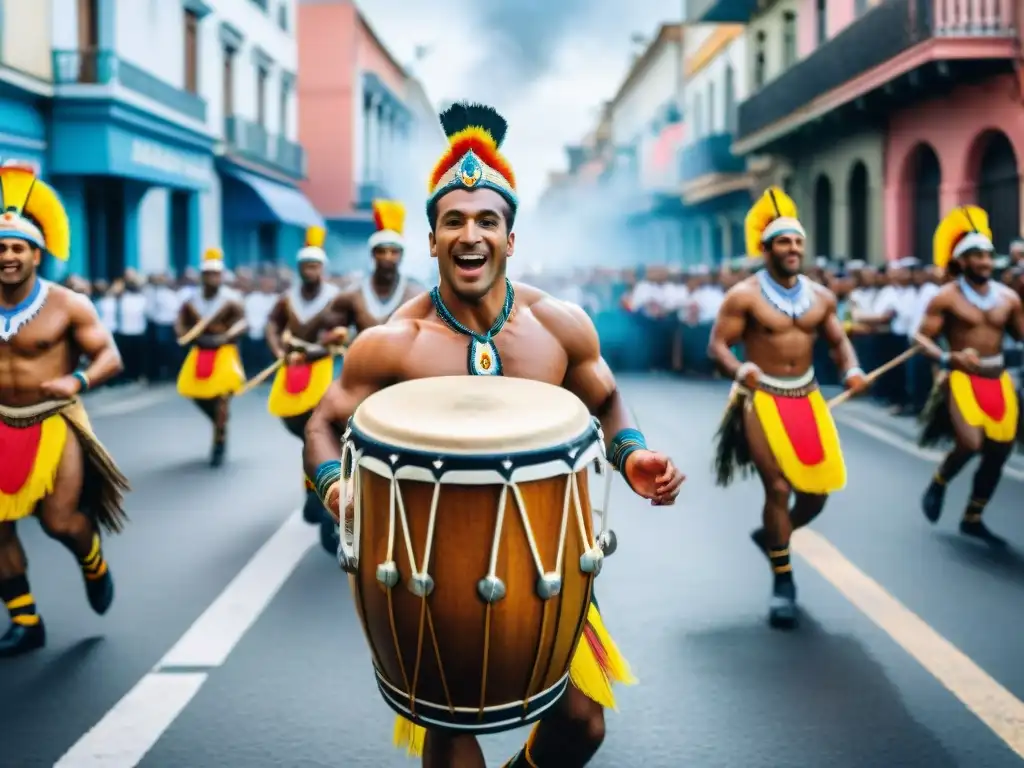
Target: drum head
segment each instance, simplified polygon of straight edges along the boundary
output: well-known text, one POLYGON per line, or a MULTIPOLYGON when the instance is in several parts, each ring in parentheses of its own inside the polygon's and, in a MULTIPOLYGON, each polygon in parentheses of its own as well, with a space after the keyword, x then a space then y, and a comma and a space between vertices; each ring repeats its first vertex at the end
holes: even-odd
POLYGON ((397 384, 371 395, 357 409, 353 417, 353 426, 368 438, 396 447, 431 453, 464 454, 501 454, 542 450, 573 441, 591 429, 592 417, 582 401, 566 389, 545 383, 518 378, 473 376, 423 378, 397 384))

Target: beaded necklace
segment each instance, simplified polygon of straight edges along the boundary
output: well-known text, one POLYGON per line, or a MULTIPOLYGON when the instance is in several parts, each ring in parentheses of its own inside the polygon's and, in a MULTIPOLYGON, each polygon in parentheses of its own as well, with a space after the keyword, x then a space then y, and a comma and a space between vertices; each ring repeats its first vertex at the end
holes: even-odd
POLYGON ((503 375, 503 369, 500 356, 493 339, 502 329, 511 315, 515 299, 515 293, 511 283, 506 277, 506 296, 501 312, 486 334, 480 334, 468 328, 457 320, 443 302, 438 287, 431 289, 430 297, 438 317, 452 330, 459 334, 470 338, 467 364, 469 375, 503 375))

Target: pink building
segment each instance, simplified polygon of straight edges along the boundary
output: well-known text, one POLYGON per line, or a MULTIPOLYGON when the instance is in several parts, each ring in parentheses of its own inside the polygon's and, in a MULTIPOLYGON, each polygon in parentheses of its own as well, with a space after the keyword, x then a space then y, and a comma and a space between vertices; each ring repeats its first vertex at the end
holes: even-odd
MULTIPOLYGON (((325 0, 298 6, 299 79, 299 135, 308 155, 308 178, 302 189, 328 222, 327 250, 336 269, 362 268, 366 262, 366 241, 373 229, 370 207, 374 197, 404 198, 409 192, 408 168, 413 140, 426 120, 436 125, 436 116, 422 97, 422 92, 377 36, 351 0, 325 0)), ((415 187, 422 192, 422 182, 415 187)))
POLYGON ((695 0, 694 21, 747 24, 751 91, 740 105, 732 149, 735 154, 755 156, 765 182, 784 183, 797 200, 816 255, 879 260, 914 255, 930 261, 933 233, 941 217, 957 203, 978 203, 990 212, 997 248, 1005 253, 1010 241, 1022 235, 1022 173, 1024 169, 1024 79, 1020 74, 1023 3, 1019 0, 782 0, 754 4, 745 0, 695 0))

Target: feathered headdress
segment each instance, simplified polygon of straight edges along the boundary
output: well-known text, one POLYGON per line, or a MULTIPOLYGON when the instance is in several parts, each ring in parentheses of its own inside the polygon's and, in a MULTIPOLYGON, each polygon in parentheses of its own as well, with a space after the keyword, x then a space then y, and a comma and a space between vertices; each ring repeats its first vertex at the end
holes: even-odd
POLYGON ((317 262, 323 264, 327 263, 327 258, 326 253, 323 247, 326 239, 326 230, 318 226, 307 227, 304 247, 297 253, 297 263, 312 262, 317 262))
POLYGON ((37 177, 32 169, 12 165, 0 167, 0 238, 19 238, 63 261, 68 260, 70 245, 70 230, 67 214, 55 190, 37 177))
POLYGON ((223 272, 224 268, 223 254, 220 248, 211 247, 204 252, 201 263, 201 272, 223 272))
POLYGON ((961 206, 955 209, 942 220, 936 230, 933 241, 933 260, 936 267, 944 270, 952 258, 957 258, 971 250, 983 250, 994 251, 988 214, 982 209, 976 206, 961 206))
POLYGON ((369 239, 369 246, 371 250, 380 247, 392 247, 404 250, 404 237, 405 209, 403 204, 397 201, 378 199, 372 202, 373 213, 376 231, 369 239))
POLYGON ((797 208, 793 200, 779 187, 772 186, 768 188, 762 196, 753 206, 748 213, 745 220, 745 237, 748 256, 754 257, 763 255, 763 246, 776 236, 783 234, 797 234, 805 237, 805 231, 797 217, 797 208))
POLYGON ((440 115, 440 121, 448 139, 449 147, 436 164, 430 177, 428 188, 427 214, 431 221, 438 198, 455 189, 492 189, 504 197, 514 212, 518 206, 515 175, 508 161, 499 151, 508 129, 506 120, 492 107, 477 104, 455 103, 440 115))

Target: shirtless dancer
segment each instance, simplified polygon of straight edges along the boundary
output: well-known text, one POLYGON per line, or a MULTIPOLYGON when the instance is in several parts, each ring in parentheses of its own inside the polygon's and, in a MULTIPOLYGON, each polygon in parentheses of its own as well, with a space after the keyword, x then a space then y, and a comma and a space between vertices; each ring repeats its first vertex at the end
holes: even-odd
POLYGON ((1018 427, 1019 401, 1002 355, 1004 333, 1019 341, 1024 340, 1024 313, 1020 297, 1011 289, 992 279, 994 251, 986 212, 974 206, 958 207, 940 223, 934 238, 934 264, 941 269, 947 268, 952 278, 929 303, 917 336, 927 355, 939 363, 944 373, 938 377, 928 404, 921 418, 924 426, 919 443, 925 447, 952 439, 955 445, 939 467, 923 497, 923 511, 929 522, 936 523, 941 515, 947 485, 976 454, 982 459, 973 479, 972 493, 959 527, 961 533, 1003 547, 1006 541, 990 531, 982 519, 983 510, 995 491, 1013 447, 1018 427), (944 336, 951 351, 946 353, 931 340, 944 336))
MULTIPOLYGON (((367 329, 385 323, 406 301, 425 292, 423 288, 400 272, 400 263, 405 249, 404 236, 405 208, 400 202, 380 199, 372 201, 376 231, 368 241, 374 264, 374 272, 356 288, 342 292, 332 302, 329 317, 323 320, 333 327, 355 327, 357 335, 367 329)), ((320 539, 323 547, 332 557, 336 555, 338 543, 336 522, 328 515, 323 515, 321 521, 320 539)))
POLYGON ((177 382, 178 394, 194 402, 213 424, 213 440, 210 463, 215 468, 223 463, 226 445, 230 397, 245 384, 245 375, 236 342, 247 329, 243 298, 238 292, 222 284, 224 265, 220 249, 209 249, 203 256, 200 285, 191 289, 182 305, 175 323, 175 332, 180 344, 183 336, 198 326, 203 326, 181 368, 177 382))
MULTIPOLYGON (((300 282, 283 293, 271 310, 265 334, 271 353, 279 360, 283 358, 285 362, 275 375, 268 401, 270 415, 281 418, 289 432, 302 440, 306 424, 312 412, 334 379, 334 356, 329 346, 344 343, 348 333, 346 327, 325 331, 325 318, 330 312, 330 304, 339 293, 339 288, 323 279, 327 258, 323 246, 325 231, 318 227, 308 229, 305 247, 298 252, 297 261, 300 282)), ((320 524, 324 517, 324 511, 311 480, 304 476, 306 498, 303 510, 304 519, 310 524, 320 524)))
POLYGON ((859 391, 864 385, 864 375, 836 312, 837 300, 831 292, 801 275, 805 234, 792 201, 779 188, 770 188, 749 212, 746 221, 747 250, 751 256, 764 255, 765 268, 734 286, 726 295, 714 325, 708 351, 721 370, 736 382, 719 432, 716 463, 718 485, 727 487, 736 471, 756 470, 765 489, 762 527, 752 533, 753 542, 769 557, 774 577, 768 617, 773 626, 788 628, 797 624, 796 593, 789 550, 791 532, 810 523, 823 509, 828 495, 846 486, 846 470, 835 425, 818 388, 812 365, 814 342, 821 333, 833 349, 847 386, 859 391), (747 362, 741 362, 730 349, 742 342, 747 362), (797 499, 790 511, 790 496, 795 493, 797 499))
MULTIPOLYGON (((372 393, 399 381, 446 375, 505 375, 532 379, 566 387, 587 403, 610 437, 608 456, 637 494, 660 506, 673 504, 684 478, 666 456, 647 450, 642 434, 631 425, 630 413, 600 352, 596 329, 583 311, 529 286, 507 282, 506 261, 514 252, 513 224, 517 206, 513 172, 498 149, 507 129, 504 119, 489 107, 455 104, 440 117, 451 145, 434 170, 426 212, 432 228, 429 241, 431 255, 439 261, 440 287, 409 302, 388 323, 361 334, 350 349, 341 380, 329 390, 307 425, 306 467, 327 507, 337 516, 341 476, 339 436, 358 404, 372 393)), ((525 747, 506 765, 572 768, 586 764, 604 739, 604 708, 571 685, 563 699, 536 725, 525 747)), ((423 743, 423 766, 484 767, 483 755, 474 736, 446 731, 428 731, 423 743)), ((577 648, 576 657, 593 652, 585 641, 577 648)), ((602 650, 613 659, 618 653, 611 641, 602 650)))
POLYGON ((87 298, 42 279, 37 273, 44 251, 61 260, 68 258, 69 236, 67 215, 54 191, 30 170, 5 166, 0 171, 0 289, 0 595, 12 622, 0 639, 0 657, 16 656, 45 646, 46 634, 28 583, 26 557, 17 536, 16 522, 35 514, 45 532, 73 553, 83 574, 88 602, 97 615, 106 613, 114 598, 114 584, 102 551, 99 528, 116 533, 125 521, 121 498, 129 485, 95 435, 77 395, 120 374, 122 366, 117 348, 87 298), (75 369, 83 356, 90 361, 84 370, 75 369))

